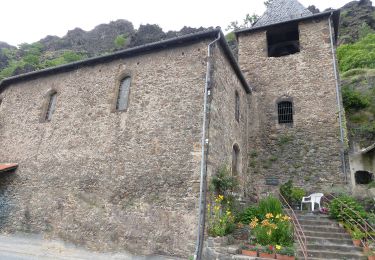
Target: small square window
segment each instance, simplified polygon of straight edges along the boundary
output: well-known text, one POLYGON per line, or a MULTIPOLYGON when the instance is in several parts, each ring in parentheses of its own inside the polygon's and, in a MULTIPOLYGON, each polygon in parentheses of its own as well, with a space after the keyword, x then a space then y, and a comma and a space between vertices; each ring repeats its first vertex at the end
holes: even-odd
POLYGON ((291 24, 287 25, 273 28, 267 31, 268 57, 279 57, 294 54, 300 52, 299 33, 298 24, 291 24))

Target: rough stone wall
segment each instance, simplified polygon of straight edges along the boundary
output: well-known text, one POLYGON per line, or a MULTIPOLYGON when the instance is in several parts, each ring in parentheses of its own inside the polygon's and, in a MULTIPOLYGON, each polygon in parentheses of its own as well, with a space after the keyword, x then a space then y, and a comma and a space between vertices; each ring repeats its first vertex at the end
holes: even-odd
POLYGON ((224 57, 220 48, 216 47, 213 52, 213 77, 211 92, 210 113, 209 138, 208 171, 209 178, 216 173, 219 168, 225 166, 232 167, 232 159, 233 147, 236 143, 240 150, 239 154, 238 173, 238 178, 241 185, 240 195, 242 195, 245 182, 247 167, 247 124, 249 109, 248 100, 252 94, 247 94, 229 62, 224 57), (240 107, 239 122, 235 118, 235 94, 236 90, 239 96, 240 107))
POLYGON ((204 81, 206 70, 206 41, 188 46, 166 50, 82 68, 69 72, 47 76, 9 86, 1 94, 3 98, 0 110, 0 161, 20 163, 16 174, 0 177, 0 196, 2 217, 0 223, 1 232, 22 232, 41 233, 49 237, 56 237, 96 250, 124 250, 141 254, 161 254, 182 256, 186 257, 194 252, 198 211, 201 130, 202 126, 204 81), (124 112, 113 111, 120 79, 124 75, 132 75, 129 108, 124 112), (52 88, 58 92, 56 109, 50 122, 42 122, 41 117, 47 94, 52 88))
POLYGON ((251 104, 249 116, 249 172, 252 181, 248 191, 256 196, 275 190, 278 186, 266 185, 266 178, 275 178, 280 184, 292 178, 294 183, 303 187, 309 191, 320 191, 331 190, 331 186, 342 183, 344 176, 341 169, 338 110, 336 98, 334 70, 330 45, 329 27, 327 18, 322 20, 300 22, 299 27, 301 52, 292 55, 275 58, 267 56, 267 40, 265 31, 259 31, 251 33, 244 33, 239 36, 239 63, 247 79, 254 88, 254 100, 251 104), (294 106, 294 123, 292 127, 288 127, 278 124, 277 111, 277 101, 281 98, 291 98, 294 106))

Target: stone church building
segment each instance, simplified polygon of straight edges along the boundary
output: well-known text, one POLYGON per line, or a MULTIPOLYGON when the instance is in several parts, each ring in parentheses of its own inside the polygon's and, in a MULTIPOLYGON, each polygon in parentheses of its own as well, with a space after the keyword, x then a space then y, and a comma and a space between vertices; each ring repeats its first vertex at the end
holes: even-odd
POLYGON ((207 184, 220 166, 228 165, 241 184, 240 194, 244 199, 258 197, 276 190, 280 184, 290 179, 310 191, 324 191, 347 182, 344 147, 345 131, 335 58, 335 47, 338 31, 339 10, 313 14, 295 0, 275 0, 253 27, 236 32, 238 43, 238 60, 232 53, 220 29, 210 30, 141 46, 99 57, 8 78, 0 83, 0 161, 5 163, 0 165, 0 232, 5 233, 37 233, 49 238, 59 238, 93 250, 108 251, 125 251, 140 255, 158 254, 185 257, 200 253, 205 225, 203 218, 207 184))

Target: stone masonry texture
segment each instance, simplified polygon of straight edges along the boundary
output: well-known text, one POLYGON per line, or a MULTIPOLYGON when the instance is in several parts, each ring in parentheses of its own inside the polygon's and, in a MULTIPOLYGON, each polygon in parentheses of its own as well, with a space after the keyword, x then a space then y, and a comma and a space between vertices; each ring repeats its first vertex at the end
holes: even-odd
POLYGON ((187 257, 193 253, 197 231, 200 163, 200 148, 203 111, 203 99, 206 69, 207 41, 201 42, 91 66, 82 67, 73 71, 46 76, 10 85, 1 93, 2 101, 0 113, 0 157, 2 161, 20 163, 16 173, 0 177, 0 204, 1 208, 0 229, 2 233, 26 232, 43 234, 48 238, 57 238, 98 251, 126 250, 131 253, 144 254, 161 254, 187 257), (122 112, 113 111, 119 84, 123 75, 130 75, 132 79, 130 91, 129 108, 122 112), (48 95, 54 89, 57 93, 56 109, 49 123, 41 120, 48 95))
POLYGON ((328 18, 299 22, 300 52, 292 55, 277 57, 268 57, 266 31, 262 30, 239 34, 239 60, 240 66, 246 78, 254 88, 248 116, 249 149, 249 161, 248 174, 250 178, 247 194, 259 197, 276 190, 277 186, 266 185, 266 178, 278 179, 280 185, 291 178, 297 186, 302 186, 309 192, 319 192, 330 191, 333 186, 342 184, 344 179, 341 167, 340 151, 341 147, 339 131, 338 108, 336 100, 335 80, 330 41, 328 18), (284 99, 292 100, 294 108, 294 122, 292 127, 278 124, 277 113, 277 102, 284 99))
POLYGON ((210 104, 211 106, 209 132, 209 138, 210 142, 208 160, 208 175, 210 177, 217 173, 218 169, 224 166, 232 167, 232 157, 233 147, 236 143, 240 149, 239 158, 239 169, 238 177, 240 184, 240 193, 242 196, 244 186, 246 185, 243 173, 246 173, 247 167, 247 124, 249 109, 248 101, 252 95, 247 94, 227 60, 223 56, 220 48, 215 48, 213 54, 213 79, 211 91, 212 100, 210 104), (235 117, 235 94, 236 90, 238 94, 240 102, 240 115, 238 123, 235 117))

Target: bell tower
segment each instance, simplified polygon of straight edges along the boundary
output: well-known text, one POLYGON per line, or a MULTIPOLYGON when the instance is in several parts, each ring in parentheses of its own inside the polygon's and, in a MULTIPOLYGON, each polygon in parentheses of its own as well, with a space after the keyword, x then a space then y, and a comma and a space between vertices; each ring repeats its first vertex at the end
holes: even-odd
POLYGON ((291 178, 295 185, 303 186, 307 191, 322 191, 329 190, 336 185, 346 185, 347 177, 345 164, 346 160, 344 150, 345 128, 336 61, 335 51, 339 20, 339 10, 313 14, 296 0, 274 0, 260 19, 250 28, 236 32, 239 46, 239 64, 247 79, 253 87, 253 92, 249 117, 249 192, 255 191, 258 196, 271 191, 291 178))

